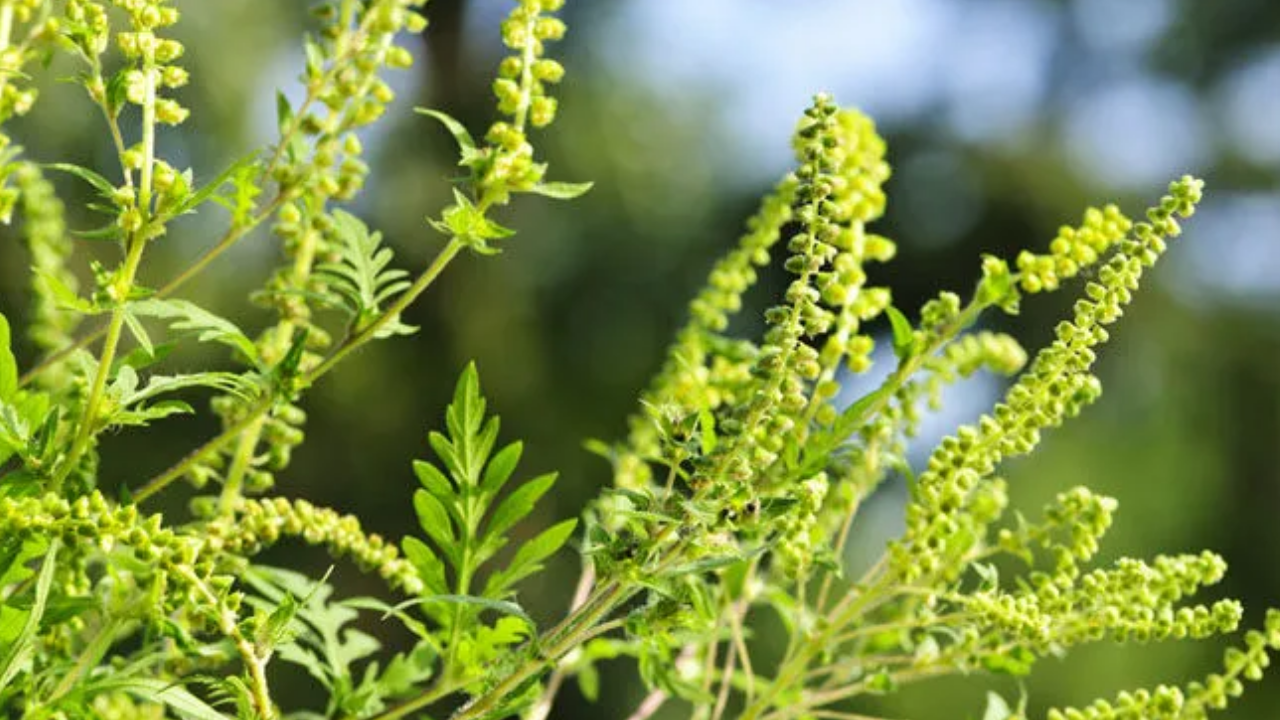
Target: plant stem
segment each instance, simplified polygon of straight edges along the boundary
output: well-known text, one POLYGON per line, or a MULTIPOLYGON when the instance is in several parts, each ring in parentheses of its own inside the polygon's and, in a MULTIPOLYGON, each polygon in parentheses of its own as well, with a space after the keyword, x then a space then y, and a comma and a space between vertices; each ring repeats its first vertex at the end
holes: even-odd
POLYGON ((51 489, 56 492, 66 478, 79 462, 93 437, 97 411, 114 361, 123 327, 125 314, 125 303, 131 291, 146 243, 141 235, 132 238, 126 260, 112 289, 116 297, 116 305, 112 312, 96 373, 80 420, 75 438, 68 456, 59 466, 52 479, 51 489))
POLYGON ((594 625, 603 617, 628 598, 633 591, 625 590, 617 581, 612 581, 595 594, 597 602, 588 601, 580 610, 570 615, 557 628, 564 628, 563 637, 557 641, 553 641, 536 657, 528 658, 523 665, 495 685, 488 691, 460 709, 450 720, 476 720, 497 709, 513 690, 543 671, 569 651, 594 634, 594 625))

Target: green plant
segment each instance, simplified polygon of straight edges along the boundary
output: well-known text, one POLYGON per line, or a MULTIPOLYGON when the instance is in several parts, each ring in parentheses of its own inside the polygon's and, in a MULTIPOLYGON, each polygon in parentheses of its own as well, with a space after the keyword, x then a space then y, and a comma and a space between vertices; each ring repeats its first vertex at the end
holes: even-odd
MULTIPOLYGON (((378 233, 338 206, 358 194, 368 171, 355 130, 376 121, 393 95, 380 74, 410 64, 395 35, 423 30, 422 0, 336 0, 318 5, 316 39, 307 40, 303 103, 278 102, 279 138, 203 184, 156 155, 156 128, 184 122, 189 111, 169 95, 188 81, 180 44, 165 36, 180 14, 165 0, 0 0, 0 122, 31 111, 37 97, 22 68, 57 52, 79 60, 78 83, 101 113, 118 155, 118 171, 31 161, 0 135, 0 215, 18 215, 32 265, 32 314, 23 329, 44 358, 20 375, 7 318, 0 326, 0 708, 25 718, 401 718, 432 707, 460 719, 549 716, 559 686, 572 676, 594 697, 598 662, 632 656, 651 692, 636 716, 648 716, 669 699, 684 700, 694 718, 859 718, 845 704, 935 676, 963 673, 1026 674, 1037 659, 1087 642, 1198 638, 1234 631, 1243 613, 1235 600, 1193 606, 1184 599, 1222 578, 1225 563, 1211 552, 1089 567, 1117 504, 1082 487, 1061 494, 1038 521, 1002 519, 1008 489, 996 470, 1101 394, 1090 366, 1141 279, 1200 200, 1201 182, 1184 177, 1137 223, 1110 205, 1061 230, 1046 253, 982 258, 981 279, 968 300, 944 291, 922 308, 914 325, 863 267, 892 259, 894 243, 865 229, 884 210, 885 147, 868 118, 818 95, 795 131, 798 166, 766 198, 739 245, 716 265, 634 419, 627 440, 593 447, 613 465, 613 482, 582 518, 551 525, 504 554, 510 534, 555 482, 554 474, 515 480, 522 444, 501 442, 473 365, 463 371, 428 460, 413 463, 421 535, 390 545, 348 515, 270 493, 303 437, 305 392, 360 347, 412 331, 399 317, 464 250, 487 256, 511 233, 491 216, 519 193, 571 199, 590 186, 548 181, 528 134, 553 122, 562 67, 544 52, 564 31, 557 0, 520 0, 501 28, 511 52, 494 83, 500 117, 479 142, 451 116, 424 109, 456 139, 466 175, 431 226, 447 238, 433 261, 415 276, 397 266, 378 233), (193 408, 174 393, 208 389, 223 430, 167 470, 110 499, 97 488, 99 437, 124 426, 148 426, 193 408), (253 299, 277 314, 256 336, 178 294, 188 281, 254 229, 269 223, 287 260, 253 299), (1018 377, 992 412, 943 441, 916 475, 904 456, 922 404, 937 401, 942 387, 983 369, 1018 377), (905 531, 860 578, 845 577, 842 550, 863 499, 895 472, 911 483, 905 531), (285 536, 300 538, 381 577, 398 599, 336 598, 328 581, 254 563, 258 552, 285 536), (175 219, 213 204, 229 211, 225 231, 193 265, 158 290, 138 285, 138 268, 175 219), (1020 301, 1085 276, 1082 299, 1031 363, 1012 337, 973 328, 983 311, 1017 312, 1020 301), (67 172, 92 186, 107 224, 78 236, 118 246, 117 266, 93 265, 93 285, 82 293, 68 263, 75 247, 48 172, 67 172), (574 606, 554 627, 542 628, 518 604, 518 584, 577 535, 585 567, 574 606), (782 241, 791 281, 758 343, 726 335, 729 318, 782 241), (886 320, 898 366, 880 387, 847 405, 837 401, 844 376, 866 372, 874 343, 868 324, 886 320), (274 662, 298 665, 327 690, 325 708, 284 712, 271 698, 274 662), (237 369, 174 374, 163 363, 176 343, 194 341, 229 348, 237 369), (417 639, 409 650, 377 663, 378 641, 350 625, 363 610, 398 619, 417 639), (189 519, 167 522, 145 504, 182 478, 213 492, 196 498, 189 519), (771 610, 785 625, 786 651, 765 664, 751 622, 771 610), (141 141, 127 146, 121 117, 136 107, 141 141)), ((1205 718, 1259 677, 1280 640, 1280 614, 1273 613, 1202 682, 1136 691, 1047 718, 1205 718)), ((985 718, 1026 717, 993 694, 985 718)))

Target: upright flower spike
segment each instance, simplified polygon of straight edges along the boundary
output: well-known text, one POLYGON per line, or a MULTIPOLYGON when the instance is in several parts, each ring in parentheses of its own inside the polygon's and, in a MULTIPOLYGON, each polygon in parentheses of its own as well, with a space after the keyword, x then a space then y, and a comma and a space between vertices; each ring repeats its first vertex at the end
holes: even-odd
POLYGON ((1093 348, 1109 339, 1105 327, 1120 317, 1145 269, 1154 263, 1165 249, 1165 239, 1180 234, 1177 218, 1190 217, 1200 199, 1203 183, 1189 176, 1170 184, 1170 193, 1146 214, 1149 220, 1132 225, 1132 236, 1113 243, 1117 250, 1099 269, 1098 280, 1087 283, 1084 298, 1076 302, 1073 321, 1058 324, 1056 341, 1039 353, 1029 369, 1009 391, 992 415, 984 415, 976 425, 962 427, 956 435, 946 439, 934 452, 918 480, 915 499, 907 507, 907 532, 891 549, 893 573, 907 582, 933 574, 946 567, 946 548, 959 530, 954 518, 962 512, 972 493, 1004 458, 1029 452, 1039 443, 1041 430, 1059 425, 1101 395, 1101 385, 1089 371, 1096 358, 1093 348))
POLYGON ((562 39, 566 29, 564 22, 551 14, 563 7, 563 0, 518 0, 516 6, 502 23, 502 41, 513 53, 502 61, 493 88, 499 111, 506 119, 495 122, 484 135, 487 145, 470 161, 477 201, 481 207, 506 204, 511 193, 536 191, 545 177, 546 165, 535 161, 533 147, 528 138, 528 127, 543 128, 551 124, 557 112, 557 100, 548 93, 548 87, 563 79, 564 69, 556 60, 545 57, 546 43, 562 39))

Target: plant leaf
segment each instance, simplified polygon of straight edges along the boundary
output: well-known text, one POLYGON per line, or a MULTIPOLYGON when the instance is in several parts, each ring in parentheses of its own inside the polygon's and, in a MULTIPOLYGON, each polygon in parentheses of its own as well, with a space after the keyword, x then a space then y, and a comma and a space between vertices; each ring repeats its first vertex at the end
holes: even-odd
POLYGON ((60 538, 54 537, 49 543, 35 587, 35 597, 31 608, 26 613, 21 630, 0 660, 0 689, 7 687, 9 683, 24 666, 35 645, 35 637, 45 610, 54 575, 57 554, 60 547, 60 538))
POLYGON ((499 491, 509 479, 518 463, 522 453, 523 445, 520 441, 509 443, 490 459, 484 472, 480 487, 480 491, 483 496, 491 497, 499 491))
POLYGON ((444 125, 459 146, 461 157, 458 165, 467 166, 473 163, 475 158, 479 156, 474 139, 464 126, 458 121, 444 112, 424 107, 416 107, 415 112, 435 119, 444 125))
POLYGON ((573 534, 577 524, 577 519, 569 519, 552 526, 521 546, 509 565, 503 571, 492 574, 486 584, 484 595, 488 597, 499 597, 509 588, 523 578, 540 570, 542 561, 549 557, 561 548, 573 534))
POLYGON ((593 182, 574 183, 564 182, 552 182, 548 183, 541 183, 529 189, 529 192, 551 198, 564 200, 577 198, 583 195, 593 187, 593 182))
POLYGON ((536 633, 537 626, 535 622, 521 606, 511 601, 493 599, 485 597, 451 594, 441 594, 421 597, 406 601, 395 606, 397 610, 413 606, 434 603, 440 603, 476 607, 482 609, 495 611, 503 615, 514 617, 524 621, 532 633, 536 633))
POLYGON ((401 542, 401 547, 407 560, 415 567, 428 590, 437 595, 445 594, 447 590, 443 564, 433 551, 423 542, 414 536, 405 536, 401 542))
POLYGON ((453 527, 447 511, 442 503, 425 490, 419 490, 414 493, 413 503, 420 525, 429 538, 435 543, 437 547, 451 562, 456 567, 459 561, 456 538, 453 533, 453 527))
POLYGON ((74 175, 89 183, 105 197, 114 198, 117 187, 103 176, 92 170, 71 163, 50 163, 43 166, 47 168, 64 172, 74 175))
POLYGON ((128 307, 136 314, 145 317, 154 317, 170 321, 170 329, 194 333, 198 342, 216 342, 235 349, 252 364, 259 365, 260 361, 256 346, 235 324, 187 300, 151 298, 130 303, 128 307))
POLYGON ((17 391, 19 378, 16 358, 10 349, 11 333, 9 323, 4 315, 0 312, 0 401, 7 401, 12 399, 17 391))
POLYGON ((523 484, 509 495, 499 504, 488 522, 485 534, 489 537, 499 537, 532 511, 536 502, 552 487, 558 476, 554 473, 549 473, 537 477, 523 484))
POLYGON ((915 333, 909 321, 898 309, 890 305, 885 308, 891 323, 893 335, 893 346, 895 354, 900 360, 905 360, 914 354, 915 346, 915 333))
POLYGON ((245 169, 257 165, 258 151, 255 151, 238 159, 212 180, 199 189, 189 194, 169 215, 170 217, 189 213, 209 199, 225 185, 245 169))

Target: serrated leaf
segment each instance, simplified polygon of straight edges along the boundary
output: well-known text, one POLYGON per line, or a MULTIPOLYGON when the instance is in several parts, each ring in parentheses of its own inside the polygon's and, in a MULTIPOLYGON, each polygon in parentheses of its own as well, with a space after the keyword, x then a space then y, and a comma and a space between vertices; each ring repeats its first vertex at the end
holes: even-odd
POLYGON ((593 187, 593 182, 574 183, 564 182, 552 182, 548 183, 541 183, 530 188, 528 192, 556 199, 564 200, 577 198, 583 195, 593 187))
POLYGON ((577 519, 569 519, 552 526, 521 546, 508 566, 503 570, 490 576, 485 588, 485 597, 497 597, 521 579, 540 570, 542 561, 549 557, 561 548, 572 535, 577 523, 577 519))
POLYGON ((904 360, 914 354, 915 342, 915 333, 909 321, 898 309, 890 305, 885 309, 892 327, 893 337, 893 346, 895 354, 900 360, 904 360))
POLYGON ((10 326, 4 314, 0 312, 0 401, 7 401, 12 399, 17 392, 19 376, 16 358, 11 349, 11 333, 10 326))
POLYGON ((487 524, 485 533, 487 537, 494 538, 499 537, 530 513, 539 499, 552 487, 558 476, 554 473, 549 473, 537 477, 523 484, 504 499, 496 508, 487 524))
MULTIPOLYGON (((316 272, 325 282, 321 296, 326 302, 347 312, 351 319, 351 332, 358 332, 382 316, 382 306, 411 286, 407 271, 388 267, 394 256, 393 250, 382 245, 382 233, 371 232, 361 220, 352 214, 339 210, 333 213, 336 259, 319 265, 316 272)), ((380 338, 414 333, 417 329, 394 319, 378 329, 375 337, 380 338)))
POLYGON ((194 333, 199 342, 216 342, 237 350, 246 359, 256 366, 260 362, 256 346, 235 324, 189 301, 174 299, 151 298, 130 303, 128 307, 135 313, 144 317, 154 317, 169 321, 170 329, 194 333))
POLYGON ((483 211, 456 189, 454 189, 454 203, 442 211, 441 220, 430 222, 434 228, 445 234, 458 239, 474 251, 483 255, 491 255, 500 252, 488 244, 489 240, 506 238, 514 234, 513 230, 502 226, 487 217, 483 211))
MULTIPOLYGON (((234 395, 248 401, 256 399, 259 389, 254 382, 234 373, 224 372, 205 372, 170 376, 152 375, 143 389, 129 392, 121 398, 121 404, 127 406, 147 401, 160 395, 187 388, 200 387, 210 388, 234 395)), ((130 373, 133 368, 126 366, 121 369, 122 374, 127 368, 130 373)))

